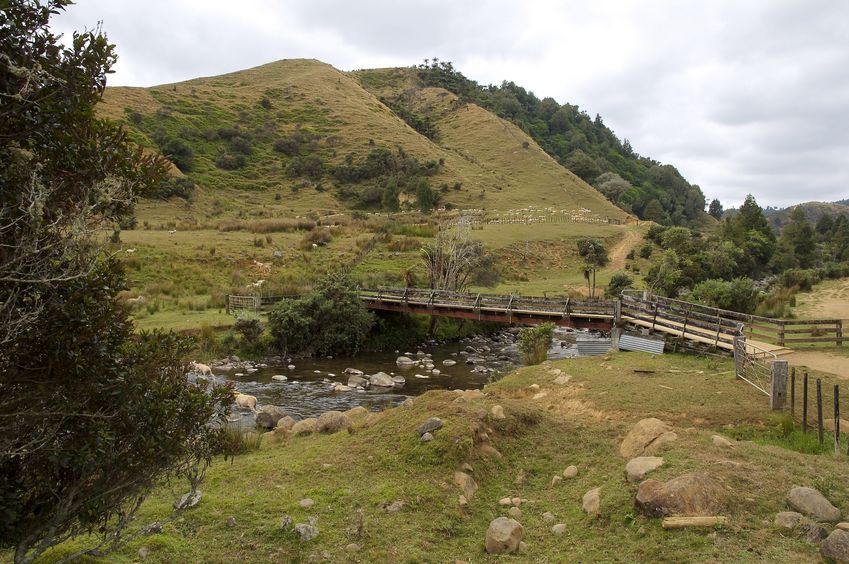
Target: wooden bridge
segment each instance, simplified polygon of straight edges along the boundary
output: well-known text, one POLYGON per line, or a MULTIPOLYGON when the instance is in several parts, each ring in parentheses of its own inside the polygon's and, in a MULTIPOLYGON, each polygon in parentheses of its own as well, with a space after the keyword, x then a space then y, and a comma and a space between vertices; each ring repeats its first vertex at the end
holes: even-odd
MULTIPOLYGON (((624 291, 619 299, 607 300, 587 300, 476 293, 468 293, 412 288, 360 288, 357 293, 368 309, 525 325, 533 325, 548 322, 561 326, 609 331, 614 328, 634 327, 733 352, 735 337, 745 336, 745 325, 741 320, 742 314, 663 297, 640 291, 624 291)), ((240 309, 263 310, 282 300, 297 296, 228 296, 228 313, 240 309)), ((752 347, 778 354, 787 351, 782 344, 750 340, 752 347)))

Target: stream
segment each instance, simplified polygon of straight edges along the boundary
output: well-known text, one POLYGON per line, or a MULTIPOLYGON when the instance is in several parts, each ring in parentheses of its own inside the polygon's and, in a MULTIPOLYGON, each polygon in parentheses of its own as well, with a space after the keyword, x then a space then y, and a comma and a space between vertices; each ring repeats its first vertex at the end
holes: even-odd
MULTIPOLYGON (((429 342, 415 348, 400 351, 363 353, 354 358, 338 357, 290 359, 270 357, 262 361, 242 361, 233 356, 210 364, 217 381, 232 380, 237 391, 257 397, 257 410, 266 405, 279 406, 295 419, 314 417, 331 410, 344 411, 360 405, 371 411, 379 411, 399 404, 406 399, 433 389, 477 389, 522 365, 516 343, 517 329, 512 328, 487 336, 475 336, 448 343, 429 342), (391 387, 343 388, 350 381, 346 368, 361 371, 366 376, 382 372, 390 376, 402 376, 405 383, 391 387), (401 356, 407 356, 418 364, 411 366, 400 366, 395 361, 401 356), (425 370, 426 363, 432 363, 435 371, 425 370)), ((548 359, 577 357, 576 337, 587 332, 557 327, 548 359)), ((241 412, 241 427, 253 427, 253 414, 241 412)))

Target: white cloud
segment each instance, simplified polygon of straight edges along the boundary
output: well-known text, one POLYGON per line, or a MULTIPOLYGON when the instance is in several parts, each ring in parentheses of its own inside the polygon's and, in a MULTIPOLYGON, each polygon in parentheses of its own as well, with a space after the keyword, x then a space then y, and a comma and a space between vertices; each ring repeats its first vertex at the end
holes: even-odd
POLYGON ((727 205, 739 204, 746 193, 753 193, 761 204, 784 205, 811 199, 832 200, 849 196, 849 130, 842 127, 849 119, 849 3, 820 0, 796 1, 774 0, 681 2, 674 0, 598 2, 433 0, 352 2, 325 0, 275 2, 268 0, 231 2, 188 0, 88 0, 72 7, 56 21, 61 32, 91 27, 99 20, 121 56, 109 84, 150 85, 230 72, 284 58, 316 58, 343 69, 413 65, 432 55, 451 61, 466 75, 484 84, 511 80, 540 96, 580 105, 589 115, 602 114, 606 124, 642 154, 675 165, 691 182, 699 184, 708 197, 718 197, 727 205))

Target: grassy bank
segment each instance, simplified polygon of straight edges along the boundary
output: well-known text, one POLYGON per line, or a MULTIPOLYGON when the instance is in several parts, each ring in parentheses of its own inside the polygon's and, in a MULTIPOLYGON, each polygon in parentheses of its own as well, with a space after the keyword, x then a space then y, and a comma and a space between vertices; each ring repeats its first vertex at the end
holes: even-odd
MULTIPOLYGON (((462 397, 452 391, 433 391, 417 398, 411 408, 400 407, 358 419, 351 434, 291 438, 229 462, 217 461, 208 474, 201 503, 159 534, 134 540, 114 561, 135 561, 140 547, 150 551, 147 561, 278 562, 324 560, 335 562, 397 562, 498 561, 483 551, 483 537, 490 519, 506 513, 497 500, 510 495, 528 499, 521 507, 528 552, 514 560, 534 562, 593 561, 743 562, 819 560, 816 546, 772 528, 774 513, 786 509, 784 498, 792 485, 819 485, 841 511, 849 511, 849 496, 843 481, 849 459, 826 454, 804 454, 758 440, 751 430, 772 428, 776 421, 762 395, 733 376, 732 363, 680 355, 651 356, 639 353, 616 353, 607 359, 591 358, 556 361, 550 365, 572 376, 568 385, 555 385, 548 366, 525 367, 488 386, 481 397, 462 397), (663 480, 696 470, 709 473, 726 487, 728 525, 718 530, 663 531, 658 520, 637 515, 633 503, 636 486, 625 482, 618 444, 634 423, 644 417, 657 417, 672 424, 679 438, 662 453, 667 463, 650 476, 663 480), (466 462, 480 488, 465 508, 460 507, 452 474, 466 462), (301 523, 314 516, 321 533, 309 543, 279 525, 284 514, 301 523), (601 486, 601 518, 590 518, 580 510, 582 494, 601 486), (430 443, 421 443, 414 429, 432 415, 446 422, 430 443), (724 448, 711 443, 713 433, 732 435, 735 429, 745 429, 751 439, 724 448), (541 515, 548 511, 568 527, 564 536, 553 536, 541 515), (577 477, 552 485, 552 478, 572 463, 580 469, 577 477), (488 412, 496 404, 503 406, 507 419, 495 421, 488 412), (312 509, 300 509, 298 500, 309 497, 316 502, 312 509), (399 512, 389 512, 382 508, 394 501, 404 502, 399 512), (357 552, 345 551, 351 542, 361 546, 357 552)), ((143 507, 139 523, 162 517, 183 487, 162 488, 143 507)), ((53 556, 73 548, 64 545, 53 556)))

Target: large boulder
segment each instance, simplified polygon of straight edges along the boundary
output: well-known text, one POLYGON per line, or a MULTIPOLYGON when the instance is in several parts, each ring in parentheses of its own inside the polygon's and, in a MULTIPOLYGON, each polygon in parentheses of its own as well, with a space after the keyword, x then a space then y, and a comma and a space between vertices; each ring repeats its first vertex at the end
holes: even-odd
POLYGON ((367 387, 370 381, 360 375, 353 374, 349 376, 347 383, 348 387, 367 387))
POLYGON ((271 429, 275 428, 279 420, 287 415, 283 408, 272 405, 267 405, 262 407, 256 417, 256 426, 267 429, 271 429))
POLYGON ((379 372, 375 374, 368 377, 372 386, 379 387, 385 387, 390 388, 394 386, 394 383, 391 376, 383 372, 379 372))
POLYGON ((625 468, 626 479, 630 482, 635 483, 640 481, 650 472, 658 468, 664 464, 664 459, 660 457, 637 457, 629 461, 625 468))
POLYGON ((601 501, 600 498, 600 488, 594 488, 585 493, 582 499, 582 510, 588 514, 588 515, 597 517, 601 515, 600 506, 601 501))
POLYGON ((839 563, 849 563, 849 532, 843 530, 837 529, 830 534, 822 543, 821 548, 821 552, 824 557, 832 559, 839 563))
POLYGON ((352 425, 351 421, 348 416, 341 412, 337 411, 329 411, 320 415, 316 424, 316 431, 323 433, 335 433, 344 430, 350 429, 352 425))
POLYGON ((712 516, 718 514, 725 507, 725 492, 723 488, 715 479, 704 473, 688 473, 665 483, 650 479, 641 483, 636 496, 635 505, 640 512, 651 517, 682 516, 712 516))
POLYGON ((492 554, 513 553, 518 552, 524 534, 524 530, 521 524, 515 520, 505 517, 499 517, 491 521, 486 534, 485 543, 485 548, 487 553, 492 554))
POLYGON ((804 518, 801 513, 796 512, 786 511, 777 513, 774 520, 774 525, 779 528, 783 529, 792 530, 796 528, 801 523, 804 518))
POLYGON ((317 418, 307 418, 296 422, 291 429, 292 434, 297 436, 310 434, 315 432, 317 427, 317 418))
POLYGON ((840 511, 825 498, 818 490, 808 487, 793 487, 788 495, 787 502, 791 508, 818 521, 831 522, 836 522, 840 520, 841 515, 840 511))
POLYGON ((677 434, 672 431, 669 425, 655 418, 647 418, 638 422, 626 436, 620 446, 620 453, 623 458, 630 459, 641 456, 652 455, 658 452, 662 446, 677 439, 677 434))
POLYGON ((284 432, 291 431, 296 422, 291 416, 286 416, 279 419, 276 425, 275 431, 280 430, 284 432))

